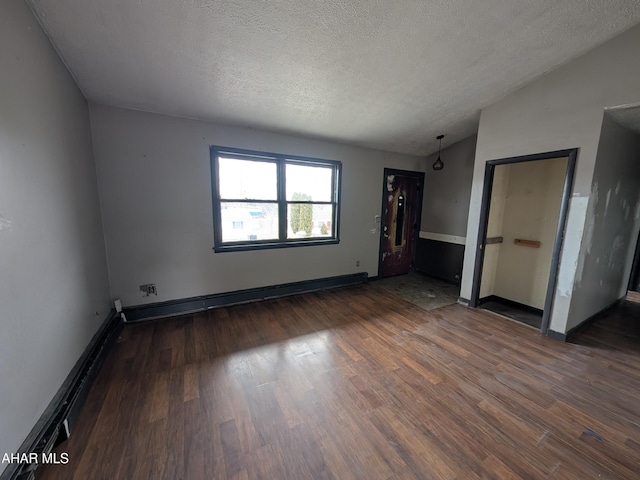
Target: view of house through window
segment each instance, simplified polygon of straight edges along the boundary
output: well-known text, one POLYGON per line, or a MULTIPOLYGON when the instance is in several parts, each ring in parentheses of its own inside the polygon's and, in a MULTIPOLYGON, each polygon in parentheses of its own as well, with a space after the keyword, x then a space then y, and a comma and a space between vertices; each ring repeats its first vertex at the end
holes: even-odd
POLYGON ((211 154, 213 187, 214 235, 216 251, 253 248, 269 248, 284 246, 295 246, 322 243, 336 243, 338 239, 337 233, 340 162, 304 158, 212 147, 211 154))

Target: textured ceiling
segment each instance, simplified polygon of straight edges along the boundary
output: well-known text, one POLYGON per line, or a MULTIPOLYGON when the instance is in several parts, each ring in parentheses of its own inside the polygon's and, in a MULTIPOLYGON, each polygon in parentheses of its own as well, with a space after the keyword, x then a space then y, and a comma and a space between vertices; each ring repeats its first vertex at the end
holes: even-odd
POLYGON ((607 112, 622 125, 635 132, 640 134, 640 103, 635 105, 630 105, 607 109, 607 112))
POLYGON ((640 22, 640 0, 439 0, 429 1, 407 0, 228 0, 27 0, 87 98, 98 103, 315 137, 396 152, 426 155, 437 150, 436 135, 446 133, 443 147, 476 132, 480 109, 640 22))

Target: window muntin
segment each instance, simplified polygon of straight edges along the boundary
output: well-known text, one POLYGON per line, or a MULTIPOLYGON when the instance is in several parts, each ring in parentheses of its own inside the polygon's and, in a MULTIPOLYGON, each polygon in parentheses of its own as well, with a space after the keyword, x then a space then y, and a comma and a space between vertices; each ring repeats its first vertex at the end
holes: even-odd
POLYGON ((216 147, 211 147, 211 157, 214 227, 214 251, 225 251, 334 243, 338 243, 339 193, 341 162, 216 147))

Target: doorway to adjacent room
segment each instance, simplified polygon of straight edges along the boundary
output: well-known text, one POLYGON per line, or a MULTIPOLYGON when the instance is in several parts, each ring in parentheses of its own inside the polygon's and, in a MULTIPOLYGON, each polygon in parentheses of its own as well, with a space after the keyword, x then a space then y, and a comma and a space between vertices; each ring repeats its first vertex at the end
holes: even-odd
POLYGON ((482 307, 539 329, 546 335, 548 327, 556 280, 577 151, 577 149, 488 161, 485 170, 485 180, 476 257, 476 265, 470 306, 482 307))

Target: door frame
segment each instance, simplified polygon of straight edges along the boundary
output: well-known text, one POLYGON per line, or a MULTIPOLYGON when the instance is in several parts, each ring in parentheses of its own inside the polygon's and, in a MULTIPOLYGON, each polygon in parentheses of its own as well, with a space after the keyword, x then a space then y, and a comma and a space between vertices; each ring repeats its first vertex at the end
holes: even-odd
POLYGON ((636 243, 635 251, 628 283, 627 287, 627 291, 640 292, 640 231, 638 237, 636 243))
POLYGON ((396 175, 416 178, 418 180, 419 192, 417 197, 416 214, 416 234, 413 243, 410 247, 411 251, 411 269, 413 269, 413 264, 415 261, 415 257, 417 245, 421 224, 425 173, 423 172, 388 168, 384 168, 381 201, 381 206, 380 221, 378 225, 379 235, 379 249, 378 276, 379 277, 382 264, 384 240, 384 236, 383 225, 387 192, 387 184, 386 180, 388 175, 396 175))
POLYGON ((480 214, 471 297, 469 305, 473 307, 478 307, 479 303, 480 286, 484 261, 484 248, 486 243, 489 214, 495 167, 499 165, 503 165, 568 157, 560 208, 553 250, 540 331, 544 335, 548 335, 551 311, 556 289, 560 256, 564 240, 569 202, 571 195, 578 151, 577 148, 534 154, 486 161, 482 199, 480 214))

